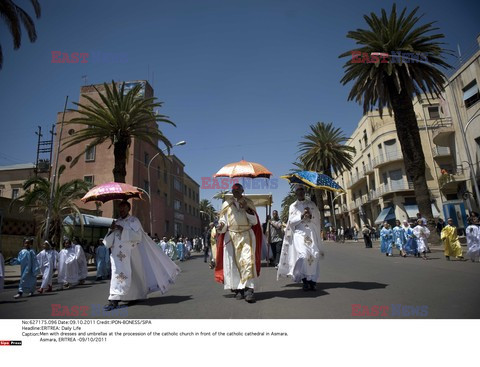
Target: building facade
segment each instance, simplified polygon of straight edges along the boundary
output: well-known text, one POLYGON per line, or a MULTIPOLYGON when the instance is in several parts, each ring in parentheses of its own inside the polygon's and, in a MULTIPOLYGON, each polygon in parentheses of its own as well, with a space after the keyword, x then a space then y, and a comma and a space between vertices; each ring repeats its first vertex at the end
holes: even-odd
MULTIPOLYGON (((143 189, 146 193, 142 200, 133 200, 131 213, 139 218, 146 232, 160 236, 187 235, 184 231, 188 222, 188 227, 193 235, 200 235, 200 217, 198 212, 198 183, 195 195, 197 200, 194 204, 189 197, 185 197, 183 187, 185 179, 184 164, 175 155, 167 155, 159 148, 137 139, 133 139, 128 154, 126 172, 126 183, 143 189), (185 214, 188 214, 188 205, 193 206, 197 209, 197 216, 189 215, 186 220, 185 214), (150 183, 148 168, 150 163, 150 183), (189 201, 185 210, 186 199, 189 201), (157 153, 159 155, 152 160, 157 153)), ((88 147, 88 143, 71 147, 65 149, 62 143, 85 126, 79 125, 64 125, 63 130, 61 124, 63 113, 58 113, 57 118, 57 138, 54 145, 54 151, 56 155, 60 140, 59 164, 66 167, 60 178, 62 182, 78 178, 95 185, 113 181, 114 154, 109 141, 91 148, 87 149, 85 153, 81 154, 88 147), (81 155, 77 163, 72 166, 75 158, 81 155)), ((85 86, 81 87, 79 103, 87 106, 90 102, 84 97, 87 96, 101 103, 98 93, 102 93, 105 89, 103 85, 85 86)), ((139 83, 142 87, 139 98, 153 98, 153 90, 147 81, 134 81, 125 83, 130 88, 139 83)), ((104 217, 113 218, 113 202, 108 202, 100 206, 104 217)), ((65 114, 65 121, 69 121, 74 118, 80 116, 77 111, 70 111, 65 114)), ((95 211, 97 204, 92 202, 87 204, 79 203, 82 208, 95 211)))
MULTIPOLYGON (((338 196, 335 202, 335 220, 338 225, 360 228, 365 223, 375 226, 384 221, 393 222, 396 218, 402 221, 415 218, 418 211, 412 180, 407 176, 393 116, 389 116, 388 111, 384 111, 382 119, 377 111, 373 111, 362 118, 347 144, 356 148, 356 153, 353 159, 352 171, 344 172, 336 179, 345 190, 347 194, 338 196)), ((452 125, 452 119, 443 109, 439 100, 424 97, 413 101, 426 162, 426 178, 432 201, 432 211, 435 217, 443 217, 443 204, 449 200, 462 200, 462 195, 466 190, 463 172, 452 161, 452 157, 459 155, 462 147, 454 145, 447 147, 434 144, 433 139, 439 132, 452 125), (449 191, 442 188, 442 174, 445 170, 454 171, 459 174, 455 190, 449 191)))

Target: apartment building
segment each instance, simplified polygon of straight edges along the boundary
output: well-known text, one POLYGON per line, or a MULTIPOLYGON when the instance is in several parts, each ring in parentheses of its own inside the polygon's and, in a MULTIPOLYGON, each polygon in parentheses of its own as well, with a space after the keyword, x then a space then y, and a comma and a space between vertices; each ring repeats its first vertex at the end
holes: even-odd
MULTIPOLYGON (((395 126, 393 116, 389 116, 388 111, 384 111, 382 119, 376 110, 362 117, 347 144, 356 148, 356 153, 353 159, 352 171, 344 172, 336 178, 342 187, 346 189, 346 194, 338 196, 335 202, 336 223, 345 227, 362 226, 365 222, 375 226, 384 221, 404 220, 415 217, 418 210, 412 181, 406 174, 402 153, 395 126)), ((443 205, 449 200, 463 200, 463 195, 467 190, 465 176, 461 168, 457 167, 452 157, 457 157, 463 147, 453 144, 448 147, 435 144, 433 138, 446 128, 452 128, 452 120, 442 107, 441 100, 433 99, 428 100, 424 96, 413 101, 426 162, 426 178, 432 201, 432 211, 435 217, 443 216, 443 205), (446 171, 458 173, 454 188, 442 185, 442 173, 446 171)))
MULTIPOLYGON (((187 235, 201 235, 200 216, 198 212, 199 194, 199 185, 192 184, 190 177, 186 178, 184 170, 185 164, 174 155, 165 155, 165 152, 137 139, 133 139, 128 153, 126 183, 143 189, 146 193, 142 200, 133 200, 131 213, 139 218, 146 232, 160 236, 187 235), (193 190, 190 197, 184 193, 184 181, 188 181, 190 190, 193 190), (150 183, 148 168, 150 161, 158 153, 150 165, 150 183), (196 200, 192 199, 194 191, 196 200), (188 228, 189 233, 184 232, 188 228)), ((86 150, 76 165, 71 166, 71 162, 87 147, 88 143, 71 147, 66 149, 62 146, 59 153, 59 164, 67 166, 60 178, 62 182, 76 178, 80 178, 94 185, 113 181, 114 154, 109 141, 86 150)), ((65 125, 62 132, 61 124, 63 112, 57 114, 57 138, 54 145, 54 153, 57 154, 59 142, 63 142, 85 126, 65 125)), ((88 105, 89 101, 84 97, 86 95, 101 103, 98 93, 102 93, 104 89, 103 84, 92 86, 81 86, 79 103, 88 105)), ((125 82, 128 88, 141 84, 140 98, 149 98, 154 96, 153 90, 147 81, 139 81, 125 82)), ((104 217, 112 218, 113 214, 113 202, 108 202, 100 206, 104 217)), ((65 122, 79 116, 78 111, 68 111, 65 115, 65 122)), ((92 211, 96 209, 96 204, 92 202, 87 204, 79 203, 81 208, 92 211)))

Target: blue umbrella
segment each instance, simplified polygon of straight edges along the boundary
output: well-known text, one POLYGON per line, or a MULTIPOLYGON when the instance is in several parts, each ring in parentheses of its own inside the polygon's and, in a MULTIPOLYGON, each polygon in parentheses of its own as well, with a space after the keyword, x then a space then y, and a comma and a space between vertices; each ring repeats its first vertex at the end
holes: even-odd
POLYGON ((303 184, 312 188, 316 189, 320 189, 332 191, 337 192, 345 192, 345 190, 336 182, 330 177, 326 175, 311 171, 301 171, 288 175, 281 176, 281 178, 287 179, 291 184, 303 184))

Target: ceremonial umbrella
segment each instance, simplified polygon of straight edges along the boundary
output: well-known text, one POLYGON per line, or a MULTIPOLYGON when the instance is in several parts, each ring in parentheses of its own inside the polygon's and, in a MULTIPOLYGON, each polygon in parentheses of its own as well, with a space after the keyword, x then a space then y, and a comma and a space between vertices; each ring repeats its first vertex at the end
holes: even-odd
POLYGON ((300 171, 292 174, 281 176, 280 177, 288 180, 290 184, 300 183, 315 189, 321 189, 336 192, 345 192, 345 190, 336 182, 330 177, 326 175, 311 171, 300 171))
POLYGON ((97 186, 88 191, 85 195, 81 200, 84 202, 97 201, 104 203, 108 201, 117 199, 122 200, 126 200, 132 198, 141 198, 141 190, 136 187, 123 183, 112 182, 108 182, 97 186))
POLYGON ((241 161, 228 164, 221 168, 213 177, 242 177, 257 178, 261 177, 265 178, 269 178, 272 174, 269 170, 262 165, 258 163, 241 160, 241 161))

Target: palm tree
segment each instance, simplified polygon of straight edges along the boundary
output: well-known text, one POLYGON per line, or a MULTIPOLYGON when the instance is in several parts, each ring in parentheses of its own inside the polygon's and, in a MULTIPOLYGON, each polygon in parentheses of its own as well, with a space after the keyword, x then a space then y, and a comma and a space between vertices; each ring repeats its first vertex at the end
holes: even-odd
MULTIPOLYGON (((78 179, 66 182, 62 185, 58 184, 55 189, 52 203, 51 214, 51 222, 49 229, 48 238, 52 240, 54 244, 60 244, 64 227, 64 220, 67 216, 72 215, 81 219, 81 213, 75 201, 83 197, 90 187, 85 181, 78 179)), ((30 207, 35 214, 36 219, 40 222, 39 237, 45 230, 46 220, 51 191, 51 183, 48 179, 41 177, 33 177, 24 182, 23 187, 25 193, 12 201, 11 207, 17 201, 21 202, 20 210, 21 212, 30 207)))
MULTIPOLYGON (((7 27, 13 38, 14 50, 20 49, 21 43, 21 25, 23 24, 27 32, 30 41, 35 43, 37 36, 35 26, 32 19, 25 10, 18 6, 11 0, 0 0, 0 18, 6 23, 7 27)), ((41 15, 41 9, 38 0, 30 0, 35 12, 35 17, 38 19, 41 15)), ((2 69, 3 63, 3 54, 1 44, 0 46, 0 69, 2 69)))
POLYGON ((282 201, 281 206, 281 210, 280 217, 282 221, 282 222, 286 223, 288 221, 289 213, 289 209, 290 205, 296 201, 296 196, 294 192, 290 191, 284 198, 282 201))
POLYGON ((202 230, 215 218, 216 213, 214 208, 210 201, 207 199, 202 199, 199 204, 199 209, 201 214, 202 230))
POLYGON ((223 201, 225 200, 225 196, 231 191, 228 190, 224 190, 217 192, 213 197, 213 199, 221 200, 223 201))
MULTIPOLYGON (((350 139, 344 135, 343 131, 339 128, 335 128, 332 123, 317 122, 316 124, 310 126, 311 132, 302 138, 306 140, 299 142, 299 159, 304 169, 307 170, 319 172, 331 177, 333 173, 338 174, 345 170, 350 170, 352 167, 352 153, 355 153, 355 148, 344 144, 350 139)), ((324 224, 324 209, 323 194, 315 195, 320 205, 321 223, 324 224)), ((331 215, 335 215, 332 205, 329 204, 331 215)), ((330 196, 330 204, 332 199, 330 196)))
POLYGON ((380 17, 373 13, 363 16, 370 28, 347 32, 347 37, 353 39, 360 46, 358 49, 346 52, 338 57, 351 56, 353 51, 359 51, 366 54, 399 52, 418 53, 426 56, 427 61, 408 63, 401 61, 397 63, 352 63, 352 59, 345 63, 345 74, 341 80, 344 85, 353 80, 353 85, 347 100, 354 100, 363 105, 364 114, 377 107, 381 115, 385 106, 391 115, 393 110, 395 124, 404 159, 406 173, 413 181, 419 210, 432 224, 433 220, 430 197, 425 175, 426 167, 418 126, 412 100, 415 94, 418 98, 422 93, 439 96, 446 78, 437 67, 451 68, 444 60, 444 55, 452 53, 442 48, 443 43, 438 41, 444 38, 444 34, 430 33, 439 29, 433 27, 434 22, 418 25, 420 17, 416 15, 418 7, 408 14, 406 7, 398 17, 395 3, 389 16, 383 8, 380 17))
POLYGON ((111 87, 104 82, 105 93, 101 93, 94 87, 101 99, 101 103, 87 95, 82 96, 91 103, 89 105, 74 103, 81 108, 77 111, 81 116, 71 120, 66 124, 78 124, 86 126, 77 132, 68 139, 63 149, 88 141, 89 145, 72 161, 71 166, 77 163, 79 158, 90 148, 108 141, 113 145, 115 161, 113 171, 114 181, 125 183, 128 150, 133 139, 139 139, 158 149, 158 141, 162 142, 169 150, 172 146, 171 142, 167 139, 159 129, 156 122, 164 122, 176 126, 163 115, 154 112, 154 109, 162 106, 162 102, 155 102, 156 98, 137 98, 142 86, 138 85, 124 94, 125 82, 118 90, 116 84, 113 80, 111 87))

